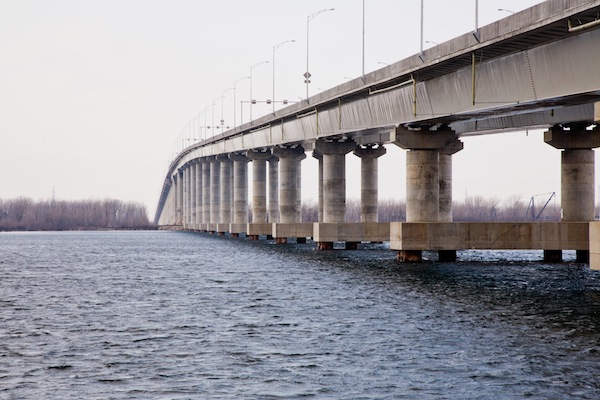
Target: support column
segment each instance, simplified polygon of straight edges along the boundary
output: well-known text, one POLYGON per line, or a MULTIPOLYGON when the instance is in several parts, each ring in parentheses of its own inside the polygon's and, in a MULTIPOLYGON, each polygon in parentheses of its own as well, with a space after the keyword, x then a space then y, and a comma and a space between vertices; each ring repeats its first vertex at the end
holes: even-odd
POLYGON ((266 161, 272 156, 270 151, 257 151, 251 150, 246 153, 246 155, 252 162, 253 180, 252 189, 253 187, 252 199, 252 223, 267 223, 267 186, 266 161))
POLYGON ((269 186, 268 195, 268 222, 274 223, 279 222, 279 158, 272 156, 268 159, 268 188, 269 186))
POLYGON ((203 225, 202 230, 207 231, 208 229, 207 225, 210 223, 211 207, 210 209, 211 196, 210 173, 210 166, 211 164, 208 158, 204 158, 202 164, 202 183, 203 187, 202 192, 202 223, 203 225))
MULTIPOLYGON (((227 225, 227 232, 229 229, 229 225, 231 222, 231 161, 228 155, 220 155, 216 157, 220 164, 220 197, 219 201, 220 205, 220 214, 219 223, 227 225)), ((224 227, 220 227, 217 231, 221 235, 225 233, 224 227)))
MULTIPOLYGON (((600 127, 596 126, 593 130, 586 130, 586 124, 571 124, 566 127, 556 125, 544 134, 544 141, 557 149, 563 150, 561 156, 561 198, 562 222, 588 222, 594 220, 595 197, 595 163, 594 148, 600 147, 600 127)), ((577 250, 577 262, 589 262, 589 250, 577 250)), ((558 254, 562 249, 545 251, 545 260, 555 260, 559 258, 558 254)))
MULTIPOLYGON (((247 166, 249 159, 245 156, 241 154, 231 154, 230 158, 233 162, 233 219, 232 223, 238 226, 244 225, 244 233, 245 231, 245 226, 248 222, 248 189, 247 166)), ((232 228, 232 236, 238 237, 241 229, 237 228, 232 228)))
MULTIPOLYGON (((407 167, 406 188, 407 192, 406 207, 406 222, 438 222, 440 218, 440 154, 447 146, 454 146, 462 148, 462 143, 456 137, 455 133, 446 127, 441 127, 435 130, 431 130, 426 127, 416 131, 407 129, 399 126, 396 130, 396 137, 394 144, 408 151, 406 157, 407 167)), ((448 205, 444 203, 448 198, 448 183, 451 191, 451 180, 448 182, 449 164, 447 159, 442 159, 442 194, 447 197, 443 202, 442 218, 448 218, 448 205)), ((408 262, 420 262, 422 258, 422 250, 415 250, 405 249, 398 252, 398 260, 408 262)), ((440 253, 440 259, 446 261, 455 261, 455 251, 451 253, 440 253)))
POLYGON ((179 226, 182 222, 181 214, 182 215, 181 203, 182 199, 182 175, 181 170, 178 170, 174 176, 173 175, 173 179, 175 186, 174 188, 175 192, 175 224, 179 226))
MULTIPOLYGON (((323 223, 341 223, 345 222, 346 207, 346 185, 345 162, 346 154, 352 151, 356 148, 356 143, 350 139, 346 140, 332 141, 318 140, 315 144, 315 151, 322 154, 323 162, 323 223)), ((333 242, 318 242, 318 249, 333 249, 333 242)))
POLYGON ((196 181, 195 185, 196 191, 195 195, 196 203, 196 216, 194 224, 196 230, 200 230, 201 228, 203 208, 202 207, 202 195, 203 191, 202 182, 202 159, 197 159, 195 166, 196 172, 195 170, 196 181))
POLYGON ((318 159, 318 218, 317 222, 323 222, 323 155, 315 150, 312 154, 313 158, 318 159))
POLYGON ((184 173, 185 179, 184 177, 185 186, 184 190, 185 194, 184 201, 184 229, 188 230, 190 229, 191 215, 191 166, 190 164, 187 164, 185 168, 184 173))
MULTIPOLYGON (((273 155, 279 158, 279 211, 281 223, 297 223, 301 222, 301 217, 299 204, 301 203, 300 192, 298 185, 300 174, 300 162, 306 157, 303 146, 298 146, 294 147, 277 147, 273 148, 273 155)), ((287 243, 287 237, 285 238, 276 238, 277 243, 287 243)))
MULTIPOLYGON (((441 149, 439 153, 439 211, 438 222, 453 222, 452 171, 452 158, 455 153, 463 149, 463 143, 457 139, 441 149)), ((457 257, 457 250, 438 250, 438 258, 440 262, 455 262, 457 257)))
POLYGON ((196 182, 196 160, 193 160, 190 164, 189 171, 190 169, 190 209, 189 230, 196 230, 196 222, 195 224, 196 216, 196 193, 197 189, 196 182))
POLYGON ((211 231, 216 231, 216 224, 219 223, 220 217, 220 162, 214 157, 210 157, 210 221, 211 227, 208 229, 211 231))
POLYGON ((378 158, 386 154, 386 149, 381 145, 376 146, 371 145, 358 147, 353 153, 361 159, 361 222, 378 222, 378 158))

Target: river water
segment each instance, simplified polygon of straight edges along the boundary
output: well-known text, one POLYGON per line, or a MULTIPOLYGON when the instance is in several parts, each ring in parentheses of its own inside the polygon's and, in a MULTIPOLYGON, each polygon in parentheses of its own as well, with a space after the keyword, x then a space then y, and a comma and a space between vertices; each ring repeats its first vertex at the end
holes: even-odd
POLYGON ((394 253, 381 244, 358 251, 317 251, 314 245, 281 245, 193 233, 155 231, 143 232, 0 233, 0 399, 286 399, 600 399, 600 274, 572 261, 551 265, 536 261, 542 256, 535 252, 460 252, 458 264, 427 262, 417 265, 396 263, 394 253))

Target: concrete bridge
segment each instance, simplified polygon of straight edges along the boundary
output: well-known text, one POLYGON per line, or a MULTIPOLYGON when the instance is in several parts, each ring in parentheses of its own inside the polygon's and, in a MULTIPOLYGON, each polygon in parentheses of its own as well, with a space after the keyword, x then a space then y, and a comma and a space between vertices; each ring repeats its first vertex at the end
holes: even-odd
POLYGON ((312 237, 321 250, 332 248, 334 242, 343 241, 349 249, 362 241, 388 241, 402 261, 419 261, 423 250, 438 250, 442 260, 454 260, 459 249, 542 249, 547 260, 560 260, 562 250, 577 250, 578 260, 600 269, 600 227, 594 223, 594 151, 600 144, 600 0, 550 0, 316 95, 305 100, 188 147, 173 160, 166 175, 155 218, 158 226, 234 235, 245 234, 252 240, 263 234, 285 244, 290 237, 302 241, 312 237), (545 127, 545 142, 561 152, 561 193, 562 221, 557 223, 452 223, 452 155, 463 149, 462 136, 545 127), (378 185, 378 158, 386 155, 385 145, 395 145, 407 150, 406 167, 406 222, 379 223, 377 219, 378 185), (319 191, 319 223, 303 223, 300 218, 301 163, 307 152, 319 160, 319 177, 303 177, 314 181, 319 191), (345 223, 345 161, 350 152, 361 159, 361 223, 345 223), (248 164, 252 167, 252 221, 248 220, 249 191, 248 164))

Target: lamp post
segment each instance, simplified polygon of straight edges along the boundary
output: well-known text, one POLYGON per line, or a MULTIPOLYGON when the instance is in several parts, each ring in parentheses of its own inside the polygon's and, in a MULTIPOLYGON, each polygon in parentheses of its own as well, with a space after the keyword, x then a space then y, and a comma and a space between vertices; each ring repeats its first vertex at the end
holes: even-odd
POLYGON ((252 93, 252 73, 253 69, 260 65, 267 63, 269 63, 269 61, 262 61, 250 67, 250 121, 252 121, 252 106, 253 102, 252 93))
MULTIPOLYGON (((221 101, 221 129, 225 128, 224 127, 224 106, 223 108, 224 103, 225 93, 231 90, 233 90, 233 88, 228 88, 222 92, 221 101)), ((223 133, 223 130, 222 131, 223 133)))
POLYGON ((272 70, 272 98, 273 112, 275 112, 275 51, 286 43, 295 42, 295 40, 288 40, 279 43, 273 46, 272 70))
POLYGON ((365 79, 365 0, 363 0, 362 3, 362 73, 363 83, 365 79))
POLYGON ((507 12, 511 14, 515 14, 515 11, 514 11, 507 9, 499 8, 498 11, 505 12, 507 12))
POLYGON ((309 87, 310 79, 311 75, 309 71, 309 25, 312 20, 320 14, 327 11, 333 11, 336 9, 333 8, 329 9, 323 9, 316 12, 308 16, 307 17, 307 46, 306 67, 306 71, 304 75, 305 79, 306 87, 306 96, 307 102, 309 97, 309 87))
POLYGON ((211 104, 212 110, 212 135, 214 138, 214 131, 215 127, 214 120, 214 108, 216 100, 218 100, 222 98, 222 96, 220 97, 218 97, 212 100, 211 104))
POLYGON ((238 79, 234 81, 233 91, 234 93, 233 99, 234 105, 234 124, 233 128, 235 129, 237 125, 236 114, 236 86, 239 81, 250 78, 250 76, 246 76, 238 79))
POLYGON ((207 135, 206 136, 207 130, 207 110, 212 106, 210 105, 209 105, 205 107, 202 113, 204 114, 204 133, 202 137, 204 141, 205 140, 207 135))
POLYGON ((423 51, 423 35, 424 15, 424 0, 421 0, 421 4, 420 21, 420 53, 419 53, 422 57, 423 51))

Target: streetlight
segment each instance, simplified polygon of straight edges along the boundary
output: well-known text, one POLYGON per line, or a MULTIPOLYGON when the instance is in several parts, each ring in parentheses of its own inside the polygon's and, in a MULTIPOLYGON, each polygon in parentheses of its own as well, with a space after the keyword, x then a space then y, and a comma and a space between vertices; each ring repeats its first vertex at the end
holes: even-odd
POLYGON ((273 114, 275 111, 275 51, 280 47, 287 43, 294 42, 296 41, 294 40, 288 40, 279 43, 273 46, 272 71, 272 94, 273 114))
POLYGON ((421 0, 420 5, 421 5, 420 20, 420 56, 424 55, 423 54, 423 30, 424 10, 424 0, 421 0))
POLYGON ((250 76, 246 76, 238 79, 234 81, 233 91, 234 91, 234 114, 234 124, 233 128, 235 129, 237 125, 236 120, 236 86, 239 81, 250 78, 250 76))
POLYGON ((505 9, 499 8, 498 11, 503 12, 507 12, 511 14, 515 14, 517 12, 507 9, 505 9))
POLYGON ((212 100, 211 104, 212 110, 212 135, 214 138, 214 131, 215 127, 214 120, 214 108, 216 100, 218 100, 222 98, 222 96, 220 97, 218 97, 212 100))
POLYGON ((225 93, 231 90, 233 90, 233 88, 228 88, 230 89, 227 89, 222 92, 221 101, 221 129, 223 129, 224 123, 224 117, 223 106, 225 95, 225 93))
POLYGON ((365 83, 365 0, 363 0, 362 3, 362 71, 363 83, 365 83))
POLYGON ((252 106, 253 102, 252 93, 252 72, 254 68, 260 65, 267 63, 269 63, 269 61, 262 61, 250 67, 250 121, 252 121, 252 106))
POLYGON ((202 140, 208 139, 207 138, 207 133, 208 129, 207 122, 207 114, 208 116, 207 110, 213 105, 207 105, 202 112, 202 113, 204 116, 204 124, 203 129, 204 127, 204 133, 202 136, 202 140))
POLYGON ((324 12, 329 11, 333 11, 336 9, 333 8, 329 9, 323 9, 316 12, 308 16, 307 17, 307 46, 306 67, 306 71, 304 75, 305 79, 306 87, 306 96, 307 102, 309 97, 309 87, 310 79, 311 75, 309 71, 309 24, 315 17, 324 12))

